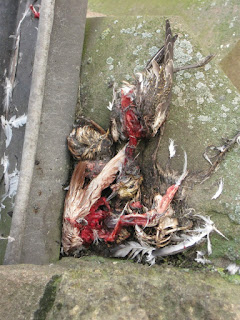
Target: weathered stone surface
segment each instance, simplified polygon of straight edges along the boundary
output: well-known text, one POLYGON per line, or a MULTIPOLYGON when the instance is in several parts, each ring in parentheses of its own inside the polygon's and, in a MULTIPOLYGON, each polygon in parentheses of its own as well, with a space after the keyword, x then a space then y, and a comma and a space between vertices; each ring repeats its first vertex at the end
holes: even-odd
POLYGON ((160 18, 161 16, 169 18, 173 16, 180 17, 182 26, 187 25, 187 29, 190 30, 195 39, 201 43, 201 48, 208 51, 212 50, 213 53, 217 54, 217 59, 221 60, 234 46, 239 39, 240 32, 239 30, 240 22, 239 18, 240 12, 240 5, 238 0, 197 0, 199 1, 184 0, 180 2, 177 0, 166 1, 162 0, 152 0, 150 1, 136 0, 112 2, 111 0, 107 0, 103 1, 99 0, 88 0, 88 10, 96 12, 100 15, 102 14, 110 16, 122 16, 126 20, 131 21, 131 16, 150 15, 160 18))
POLYGON ((0 285, 1 297, 0 301, 1 319, 13 320, 18 319, 114 319, 174 319, 187 320, 185 319, 197 320, 201 319, 228 320, 239 319, 240 315, 239 297, 240 293, 240 276, 226 276, 223 272, 195 271, 170 267, 166 265, 150 267, 121 260, 105 259, 93 256, 79 259, 67 258, 54 265, 46 266, 21 265, 0 267, 0 285))
MULTIPOLYGON (((11 320, 18 319, 33 319, 35 314, 39 313, 41 297, 42 298, 48 293, 50 294, 50 298, 54 296, 49 287, 53 286, 52 283, 60 277, 57 275, 62 273, 56 269, 49 266, 20 265, 17 266, 0 266, 0 290, 1 294, 0 303, 0 319, 7 319, 11 320)), ((51 299, 47 301, 46 309, 50 307, 51 299)), ((41 318, 37 317, 34 319, 46 319, 43 317, 41 318)))
MULTIPOLYGON (((191 174, 207 169, 209 165, 202 155, 208 145, 222 146, 223 142, 222 138, 232 138, 238 130, 238 123, 240 100, 240 94, 224 74, 218 64, 222 55, 221 51, 218 56, 203 68, 178 72, 175 77, 171 107, 158 155, 158 161, 164 169, 167 162, 175 172, 181 172, 183 163, 183 148, 188 153, 188 168, 191 174), (168 150, 169 138, 174 139, 177 149, 177 155, 169 163, 168 156, 168 150)), ((148 16, 130 17, 126 18, 96 18, 88 19, 87 23, 80 85, 81 97, 81 105, 80 112, 94 120, 107 129, 109 122, 110 112, 107 108, 108 102, 112 100, 112 89, 108 87, 115 81, 120 85, 122 80, 132 81, 135 73, 142 70, 145 64, 158 47, 164 43, 164 17, 148 16)), ((221 163, 217 172, 203 184, 196 184, 189 192, 187 200, 189 206, 194 208, 196 212, 211 216, 217 227, 228 237, 229 242, 217 235, 213 235, 213 258, 239 260, 240 231, 239 172, 239 146, 236 144, 221 163), (224 187, 222 195, 216 200, 210 200, 217 190, 220 178, 224 178, 224 187)), ((205 49, 203 54, 201 46, 189 28, 180 18, 170 17, 173 32, 179 35, 175 45, 175 67, 195 63, 211 52, 205 49)), ((152 166, 151 157, 157 145, 157 138, 144 145, 143 162, 143 171, 152 166)))

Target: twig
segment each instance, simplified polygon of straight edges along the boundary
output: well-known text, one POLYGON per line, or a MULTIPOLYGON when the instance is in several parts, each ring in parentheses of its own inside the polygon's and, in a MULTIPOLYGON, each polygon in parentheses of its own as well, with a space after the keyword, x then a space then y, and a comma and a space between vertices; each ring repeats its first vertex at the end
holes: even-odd
POLYGON ((216 55, 210 55, 208 56, 203 60, 196 64, 189 65, 185 66, 179 67, 174 68, 173 72, 175 73, 181 71, 189 69, 198 68, 202 67, 209 63, 214 57, 216 55))
POLYGON ((222 160, 226 152, 236 143, 240 136, 240 130, 235 136, 224 145, 217 149, 220 149, 219 155, 218 153, 216 160, 213 163, 211 167, 209 168, 204 176, 202 182, 201 180, 201 185, 206 179, 210 178, 209 177, 215 170, 218 165, 222 160))

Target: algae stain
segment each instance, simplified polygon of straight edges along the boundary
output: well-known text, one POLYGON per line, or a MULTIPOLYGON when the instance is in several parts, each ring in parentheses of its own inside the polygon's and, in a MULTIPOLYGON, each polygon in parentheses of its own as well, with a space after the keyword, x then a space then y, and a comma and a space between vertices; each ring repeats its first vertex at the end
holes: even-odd
POLYGON ((33 320, 45 320, 49 311, 51 310, 54 304, 56 296, 57 289, 61 280, 62 277, 58 275, 54 275, 51 279, 47 284, 45 288, 45 290, 41 299, 40 298, 39 306, 38 310, 35 311, 33 320))

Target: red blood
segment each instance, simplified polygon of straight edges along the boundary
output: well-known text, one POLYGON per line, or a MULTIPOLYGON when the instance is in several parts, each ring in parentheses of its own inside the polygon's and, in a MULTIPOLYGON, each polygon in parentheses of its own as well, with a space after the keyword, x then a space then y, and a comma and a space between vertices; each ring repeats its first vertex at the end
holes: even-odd
MULTIPOLYGON (((116 238, 116 237, 124 226, 132 226, 137 225, 142 226, 146 226, 147 223, 155 218, 157 214, 160 215, 164 214, 168 208, 171 202, 179 187, 178 185, 171 185, 167 190, 166 194, 163 196, 161 201, 157 208, 156 207, 156 212, 151 215, 151 217, 149 217, 149 213, 139 214, 131 213, 133 214, 124 215, 120 217, 117 224, 112 232, 105 240, 109 242, 114 242, 116 238)), ((135 205, 137 206, 141 206, 141 204, 136 202, 135 205)), ((134 205, 134 202, 133 204, 130 206, 134 205)))
POLYGON ((81 230, 80 235, 84 242, 83 244, 87 245, 86 244, 90 245, 94 240, 93 232, 91 228, 87 226, 86 226, 81 230))
POLYGON ((83 244, 86 245, 90 245, 94 240, 94 234, 93 230, 96 230, 98 233, 98 237, 101 238, 105 238, 109 233, 108 231, 104 229, 103 222, 106 217, 110 215, 110 208, 109 204, 104 197, 102 197, 91 207, 90 212, 85 218, 85 220, 89 223, 85 226, 80 227, 80 235, 83 240, 83 244), (99 207, 104 206, 103 209, 99 207))
POLYGON ((143 128, 139 119, 136 113, 136 107, 134 103, 131 99, 131 95, 133 92, 133 90, 130 90, 128 94, 124 94, 123 90, 122 89, 121 96, 121 105, 123 116, 124 130, 124 134, 129 138, 129 142, 127 147, 126 150, 126 154, 127 156, 126 161, 127 163, 127 158, 133 158, 134 156, 134 152, 137 145, 137 141, 144 136, 143 132, 143 128))
POLYGON ((143 205, 139 202, 141 201, 138 201, 130 203, 131 208, 135 208, 139 209, 143 208, 143 205))
POLYGON ((149 220, 149 216, 146 214, 133 214, 135 213, 127 215, 124 216, 124 215, 119 218, 118 222, 115 227, 111 234, 107 237, 106 237, 105 241, 110 242, 114 242, 116 238, 116 237, 120 232, 123 226, 133 226, 137 225, 142 226, 146 226, 149 220))
POLYGON ((132 92, 133 94, 133 90, 129 91, 129 93, 128 94, 124 94, 123 89, 121 92, 121 106, 123 110, 131 105, 132 102, 131 97, 132 92))
POLYGON ((33 5, 30 5, 30 9, 33 13, 34 14, 34 18, 39 18, 40 17, 40 13, 36 11, 36 10, 33 5))
POLYGON ((142 137, 142 126, 136 114, 133 109, 130 109, 126 111, 124 119, 125 124, 127 133, 129 137, 140 138, 142 137))

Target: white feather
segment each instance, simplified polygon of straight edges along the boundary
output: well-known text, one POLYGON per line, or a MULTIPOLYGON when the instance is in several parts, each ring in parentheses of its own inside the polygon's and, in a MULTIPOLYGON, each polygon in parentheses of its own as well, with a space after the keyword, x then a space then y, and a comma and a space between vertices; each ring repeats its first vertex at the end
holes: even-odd
POLYGON ((16 115, 15 115, 8 121, 2 114, 1 119, 2 127, 4 131, 6 138, 6 142, 5 140, 6 146, 7 149, 12 139, 12 127, 17 128, 26 124, 27 118, 28 117, 24 114, 16 119, 16 115))
POLYGON ((226 269, 229 273, 230 275, 234 275, 238 272, 240 275, 240 266, 236 265, 235 263, 231 263, 231 265, 230 263, 226 269))
POLYGON ((174 157, 176 153, 176 149, 174 144, 174 140, 173 139, 169 139, 169 155, 170 159, 174 157))
POLYGON ((212 263, 211 260, 209 260, 204 257, 204 253, 201 251, 197 251, 197 258, 196 256, 195 261, 204 265, 206 264, 210 264, 212 263))
POLYGON ((189 235, 186 234, 182 235, 182 237, 183 241, 180 243, 176 245, 167 246, 163 248, 159 249, 157 249, 151 253, 156 257, 163 256, 174 255, 178 253, 182 252, 189 248, 190 248, 199 243, 206 237, 207 237, 208 243, 208 253, 210 256, 211 252, 211 245, 209 236, 212 231, 215 231, 225 238, 227 239, 220 231, 216 229, 213 222, 209 217, 205 217, 200 215, 195 215, 195 216, 200 218, 201 219, 205 222, 205 224, 202 228, 198 228, 189 231, 189 235))
POLYGON ((187 155, 185 151, 184 152, 184 161, 183 172, 181 176, 179 178, 176 183, 177 186, 179 186, 183 180, 184 180, 187 175, 188 171, 187 173, 187 155))
POLYGON ((24 20, 30 11, 29 6, 29 1, 27 1, 25 10, 21 19, 18 24, 16 32, 17 35, 20 31, 21 25, 24 20))
POLYGON ((17 118, 15 117, 17 116, 13 116, 9 121, 9 123, 12 127, 17 128, 18 128, 26 124, 27 120, 27 117, 24 113, 23 115, 17 118))
POLYGON ((3 165, 4 169, 4 173, 3 171, 4 175, 8 170, 9 166, 9 161, 8 156, 5 155, 5 152, 4 155, 1 159, 1 165, 3 165))
POLYGON ((207 249, 208 255, 211 255, 212 253, 212 247, 210 239, 210 235, 209 234, 211 233, 208 233, 207 236, 207 249))
POLYGON ((206 160, 212 165, 213 165, 212 161, 210 160, 206 152, 203 154, 203 155, 206 160))
POLYGON ((216 228, 213 221, 211 220, 209 216, 204 216, 197 214, 193 215, 196 217, 198 217, 206 222, 207 225, 212 225, 215 232, 216 232, 220 235, 227 240, 230 240, 216 228))
POLYGON ((8 168, 4 174, 5 192, 1 200, 3 201, 7 198, 12 198, 16 195, 17 191, 18 184, 19 178, 19 176, 20 172, 19 172, 16 167, 15 169, 10 175, 8 172, 8 168))
POLYGON ((7 113, 9 109, 10 103, 12 99, 12 95, 15 77, 17 64, 18 62, 18 56, 20 40, 20 31, 21 25, 24 20, 28 14, 30 9, 29 8, 29 1, 27 1, 25 10, 21 19, 18 24, 16 31, 16 34, 13 36, 9 36, 15 38, 15 42, 14 57, 13 57, 10 65, 9 78, 7 76, 5 80, 4 95, 4 99, 3 103, 4 107, 4 111, 7 113))
POLYGON ((0 240, 8 240, 8 242, 11 242, 15 241, 15 238, 8 236, 9 237, 4 237, 0 236, 0 240))
POLYGON ((138 258, 137 259, 137 261, 140 262, 145 254, 147 254, 147 262, 151 265, 153 265, 155 262, 155 258, 152 254, 152 251, 155 250, 154 248, 147 245, 139 244, 140 243, 134 241, 130 241, 124 245, 120 245, 117 250, 114 254, 114 257, 127 257, 130 259, 138 258))
POLYGON ((240 135, 236 140, 239 145, 240 145, 240 135))
POLYGON ((15 196, 17 192, 18 183, 19 179, 20 172, 19 172, 16 167, 15 170, 10 174, 9 175, 9 180, 10 180, 8 193, 8 197, 11 198, 15 196))
POLYGON ((140 73, 136 73, 136 76, 138 76, 138 80, 141 84, 143 81, 143 74, 139 72, 140 73))
POLYGON ((8 193, 9 188, 10 180, 8 172, 9 166, 9 161, 8 156, 5 155, 5 152, 3 158, 1 158, 1 165, 3 165, 4 169, 3 171, 4 177, 5 190, 5 194, 3 197, 8 193))
POLYGON ((7 149, 11 141, 12 137, 12 131, 11 127, 9 123, 2 114, 1 119, 1 121, 2 127, 4 131, 6 138, 6 142, 5 140, 6 146, 7 149))
MULTIPOLYGON (((199 215, 194 215, 204 221, 204 226, 192 230, 186 231, 190 234, 183 233, 179 238, 180 243, 173 245, 169 245, 163 248, 156 249, 150 246, 143 242, 142 241, 140 245, 138 242, 130 241, 124 245, 120 245, 114 255, 116 257, 127 257, 131 259, 137 258, 138 262, 140 262, 145 254, 147 257, 146 261, 152 266, 155 262, 156 257, 162 257, 177 254, 186 250, 187 249, 192 247, 207 238, 208 244, 207 246, 208 250, 208 255, 210 255, 212 251, 210 240, 210 232, 215 231, 218 233, 226 239, 227 239, 220 231, 216 229, 212 220, 208 217, 203 216, 199 215)), ((195 260, 201 263, 211 263, 211 261, 204 258, 203 253, 200 252, 195 260)))
POLYGON ((2 203, 0 203, 0 222, 1 220, 1 213, 2 209, 5 209, 5 205, 2 203))
POLYGON ((219 184, 219 186, 217 192, 213 195, 211 199, 214 200, 218 198, 221 194, 223 190, 223 184, 224 186, 223 178, 221 178, 219 184))
POLYGON ((112 111, 113 107, 113 103, 109 101, 109 105, 107 107, 108 110, 112 111))
POLYGON ((4 108, 4 112, 8 112, 10 103, 12 99, 12 93, 13 87, 11 82, 9 78, 6 77, 5 81, 4 92, 4 99, 3 104, 4 108))

